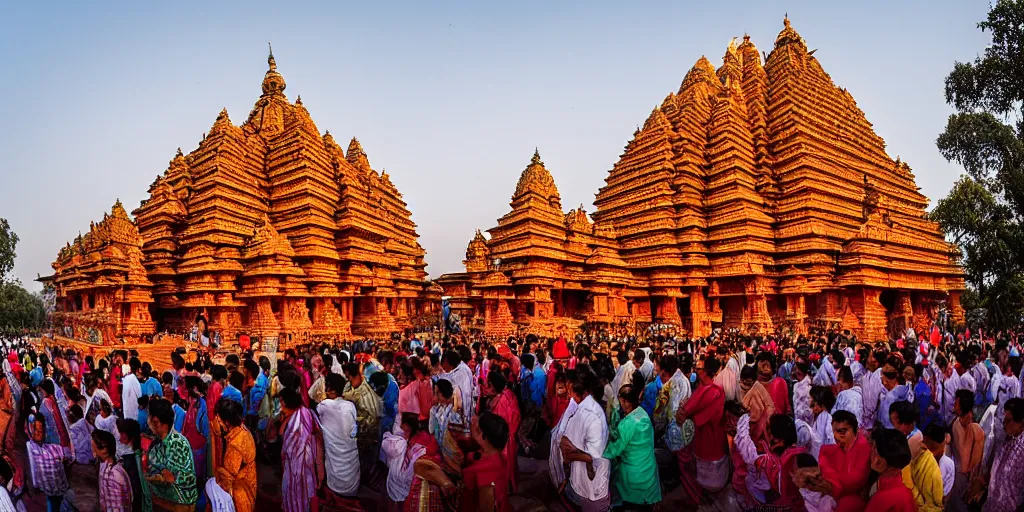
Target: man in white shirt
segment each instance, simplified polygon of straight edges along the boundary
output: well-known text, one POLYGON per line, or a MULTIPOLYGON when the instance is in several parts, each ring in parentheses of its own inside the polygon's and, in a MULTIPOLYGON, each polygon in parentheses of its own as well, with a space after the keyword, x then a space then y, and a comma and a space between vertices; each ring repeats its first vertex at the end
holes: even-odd
POLYGON ((130 372, 122 378, 122 401, 123 419, 129 419, 138 420, 138 400, 142 393, 141 384, 138 377, 141 373, 141 363, 138 358, 132 357, 129 361, 129 366, 130 372))
POLYGON ((944 499, 949 496, 952 489, 955 477, 955 465, 952 459, 946 453, 946 441, 947 437, 945 429, 940 425, 933 423, 924 429, 922 443, 927 450, 936 458, 941 474, 943 486, 943 495, 944 499))
POLYGON ((792 375, 795 381, 793 388, 793 405, 795 418, 809 424, 815 422, 810 403, 810 393, 812 386, 810 377, 808 376, 809 366, 805 361, 799 361, 794 364, 792 375))
POLYGON ((346 497, 354 497, 358 492, 360 481, 360 467, 356 437, 358 432, 356 407, 353 403, 341 398, 345 384, 344 378, 338 374, 331 373, 326 376, 326 399, 317 406, 323 434, 327 486, 338 495, 346 497))
POLYGON ((437 375, 436 381, 442 379, 447 380, 460 389, 462 398, 463 416, 466 425, 471 425, 474 409, 474 380, 473 373, 465 363, 459 353, 453 350, 445 352, 442 357, 441 364, 444 373, 437 375))
POLYGON ((550 459, 561 466, 563 460, 571 461, 569 481, 565 488, 566 498, 578 505, 586 504, 585 509, 591 509, 591 504, 601 510, 600 504, 610 505, 611 496, 609 492, 610 466, 601 459, 608 440, 608 427, 603 410, 590 394, 598 385, 596 376, 586 371, 580 373, 572 384, 573 399, 580 404, 566 422, 564 433, 559 441, 558 450, 552 450, 550 459), (594 476, 590 477, 592 471, 594 476))

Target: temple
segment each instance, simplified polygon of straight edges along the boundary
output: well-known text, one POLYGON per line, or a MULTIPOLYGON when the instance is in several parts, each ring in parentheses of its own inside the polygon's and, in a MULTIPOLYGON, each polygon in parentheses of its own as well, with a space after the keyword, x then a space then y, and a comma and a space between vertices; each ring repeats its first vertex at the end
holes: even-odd
POLYGON ((564 214, 556 184, 536 152, 522 173, 511 201, 511 209, 485 237, 479 230, 467 246, 464 273, 446 274, 438 279, 464 326, 495 336, 529 333, 552 335, 603 329, 632 332, 654 328, 705 337, 717 327, 760 333, 842 327, 869 339, 880 339, 910 327, 928 327, 944 308, 955 322, 964 318, 959 296, 965 288, 956 249, 946 242, 938 226, 925 217, 928 199, 919 192, 909 165, 886 154, 885 145, 847 90, 836 86, 787 19, 766 59, 747 37, 729 44, 718 69, 702 56, 687 74, 677 92, 668 94, 635 133, 597 193, 592 215, 580 207, 564 214))
POLYGON ((134 222, 118 201, 110 215, 60 251, 50 278, 57 293, 56 330, 76 338, 109 341, 119 338, 135 339, 159 331, 186 333, 197 327, 228 342, 242 334, 280 341, 280 346, 307 341, 385 335, 413 326, 439 309, 440 288, 426 280, 424 256, 409 210, 387 172, 374 170, 360 144, 354 137, 344 151, 328 132, 321 135, 299 97, 292 104, 284 94, 286 85, 271 51, 260 97, 242 125, 235 125, 223 109, 196 149, 185 155, 179 149, 164 172, 149 186, 149 195, 133 213, 134 222))

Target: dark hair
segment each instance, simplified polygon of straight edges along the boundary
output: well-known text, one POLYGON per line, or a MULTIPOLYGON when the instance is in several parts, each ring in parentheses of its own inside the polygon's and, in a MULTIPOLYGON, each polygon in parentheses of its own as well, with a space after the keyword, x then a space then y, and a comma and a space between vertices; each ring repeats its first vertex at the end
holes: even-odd
POLYGON ((679 367, 679 362, 677 357, 670 354, 663 356, 659 362, 659 366, 661 370, 673 376, 679 367))
POLYGON ((804 452, 796 455, 795 462, 797 468, 811 468, 818 467, 818 462, 812 454, 804 452))
POLYGON ((174 421, 174 413, 171 402, 162 398, 151 401, 149 406, 148 417, 158 420, 162 425, 166 426, 173 425, 174 421))
POLYGON ((2 484, 5 485, 13 479, 14 475, 14 471, 12 466, 8 461, 6 457, 0 457, 0 476, 3 480, 2 484))
POLYGON ((758 363, 765 361, 769 363, 771 367, 773 373, 774 373, 776 364, 774 355, 770 352, 766 351, 760 351, 754 360, 758 363))
POLYGON ((810 397, 819 405, 827 411, 831 411, 831 410, 835 403, 835 397, 830 386, 813 386, 810 391, 810 397))
POLYGON ((300 395, 295 390, 286 387, 280 390, 279 394, 282 405, 294 410, 299 409, 302 405, 302 401, 300 395))
POLYGON ((446 399, 451 399, 453 395, 454 391, 453 386, 451 382, 445 379, 438 379, 434 384, 435 389, 446 399))
POLYGON ((261 372, 260 366, 254 361, 250 359, 244 360, 243 367, 248 373, 250 378, 257 378, 261 372))
POLYGON ((229 379, 229 385, 236 388, 240 390, 244 387, 245 377, 240 371, 235 371, 230 374, 229 379))
POLYGON ((940 423, 936 422, 933 422, 926 427, 923 432, 924 437, 931 440, 936 443, 944 443, 947 432, 946 427, 940 423))
POLYGON ((508 441, 509 435, 509 429, 508 425, 503 418, 489 411, 485 411, 479 415, 478 424, 483 438, 495 448, 500 451, 504 448, 508 441))
POLYGON ((891 415, 896 414, 897 420, 902 424, 916 424, 919 419, 920 411, 916 405, 906 401, 898 401, 890 405, 888 413, 891 415))
POLYGON ((161 380, 162 384, 171 384, 173 381, 173 374, 169 371, 164 371, 161 377, 161 380))
POLYGON ((1021 423, 1019 422, 1024 422, 1024 398, 1018 398, 1013 398, 1007 401, 1004 407, 1005 412, 1009 412, 1014 422, 1021 423))
POLYGON ((220 400, 217 404, 216 409, 216 413, 219 418, 227 424, 233 427, 241 426, 244 416, 244 411, 241 404, 232 400, 220 400))
POLYGON ((410 428, 410 435, 414 435, 421 430, 421 425, 419 420, 419 416, 417 413, 403 412, 401 415, 401 425, 403 426, 408 425, 410 428))
POLYGON ((804 361, 795 361, 794 367, 802 372, 805 376, 809 376, 810 370, 808 363, 804 361))
POLYGON ((330 373, 325 376, 325 390, 336 392, 339 396, 344 392, 346 381, 342 375, 334 373, 330 373))
POLYGON ((453 350, 449 350, 444 352, 443 356, 443 362, 453 367, 457 366, 464 361, 459 352, 453 350))
POLYGON ((137 357, 133 357, 129 359, 129 365, 131 373, 138 372, 141 368, 142 365, 140 361, 137 357))
POLYGON ((756 380, 757 378, 757 371, 756 367, 747 365, 743 367, 740 372, 740 377, 741 381, 749 379, 756 380))
POLYGON ((144 396, 140 396, 137 400, 137 404, 140 409, 147 409, 150 399, 151 398, 147 395, 142 395, 144 396))
POLYGON ((832 415, 832 423, 844 423, 850 426, 854 434, 856 434, 859 428, 857 417, 856 415, 849 411, 840 409, 835 411, 832 415))
POLYGON ((91 437, 93 442, 111 458, 117 459, 117 442, 112 433, 101 429, 92 430, 91 437))
POLYGON ((378 396, 382 397, 391 383, 386 372, 382 371, 378 371, 370 375, 369 382, 371 387, 378 396))
POLYGON ((618 397, 620 401, 624 401, 629 404, 634 409, 639 406, 641 393, 644 388, 642 385, 632 384, 623 384, 620 389, 618 397))
POLYGON ((955 394, 955 399, 960 401, 960 411, 964 414, 972 411, 974 407, 974 393, 968 389, 958 389, 955 394))
POLYGON ((141 448, 141 426, 137 420, 133 419, 120 419, 116 422, 119 433, 127 436, 134 450, 137 450, 141 448))
POLYGON ((853 384, 854 382, 852 371, 849 366, 842 366, 837 373, 838 381, 853 384))
POLYGON ((796 425, 793 418, 784 414, 773 414, 769 420, 768 429, 772 437, 781 441, 786 448, 796 444, 798 439, 796 425))
POLYGON ((343 366, 343 370, 345 375, 351 378, 351 377, 360 375, 360 369, 358 363, 349 363, 343 366))
MULTIPOLYGON (((499 394, 503 392, 506 387, 507 383, 504 375, 499 371, 489 371, 487 378, 488 382, 495 391, 499 394)), ((558 375, 562 375, 561 373, 558 375)))
POLYGON ((721 363, 716 357, 706 356, 704 362, 704 371, 707 376, 712 378, 716 376, 721 367, 721 363))
POLYGON ((633 354, 633 360, 638 361, 642 363, 647 359, 645 351, 637 347, 633 354))
POLYGON ((535 362, 535 357, 531 354, 527 353, 522 356, 520 361, 522 366, 527 369, 532 370, 534 366, 535 362))
POLYGON ((875 449, 881 458, 883 458, 889 466, 898 469, 902 469, 910 463, 911 459, 911 452, 905 435, 897 430, 880 428, 872 431, 872 440, 874 441, 875 449))
POLYGON ((228 378, 228 374, 225 366, 217 364, 213 366, 210 371, 210 375, 214 381, 218 381, 223 380, 228 378))
POLYGON ((48 395, 55 395, 55 387, 53 381, 48 379, 44 379, 38 386, 48 395))

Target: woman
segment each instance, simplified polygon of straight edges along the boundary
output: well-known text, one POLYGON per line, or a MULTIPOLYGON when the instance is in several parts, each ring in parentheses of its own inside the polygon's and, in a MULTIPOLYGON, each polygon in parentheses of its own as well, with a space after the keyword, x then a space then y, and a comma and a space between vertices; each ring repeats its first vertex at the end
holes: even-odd
POLYGON ((131 447, 132 453, 121 455, 121 462, 131 482, 133 499, 131 511, 136 512, 150 512, 152 508, 152 498, 148 481, 144 478, 142 461, 143 457, 141 430, 140 423, 134 420, 118 420, 118 430, 120 434, 120 443, 131 447))
POLYGON ((623 416, 614 429, 618 435, 609 436, 610 440, 603 454, 603 458, 616 462, 612 482, 626 508, 646 508, 661 501, 661 489, 657 466, 652 448, 654 444, 654 429, 649 415, 640 406, 640 398, 639 387, 634 391, 634 384, 627 384, 620 387, 619 402, 623 416))
POLYGON ((153 503, 156 510, 168 510, 178 512, 189 512, 194 510, 198 496, 193 456, 189 442, 184 436, 173 429, 174 413, 170 401, 159 399, 150 403, 149 407, 148 422, 150 430, 156 438, 148 451, 148 465, 146 478, 152 486, 153 503))
POLYGON ((252 512, 255 506, 255 500, 257 481, 255 456, 256 452, 254 439, 249 431, 243 425, 244 411, 240 403, 229 401, 223 401, 218 406, 216 423, 222 431, 216 436, 224 439, 223 461, 206 485, 206 491, 214 512, 219 512, 223 509, 218 505, 228 501, 232 503, 235 512, 252 512))
POLYGON ((496 414, 489 412, 484 412, 474 419, 471 425, 471 434, 474 440, 480 447, 480 451, 474 454, 473 459, 463 470, 462 474, 465 487, 460 508, 464 512, 511 512, 508 497, 508 488, 509 476, 502 452, 509 439, 509 429, 506 421, 496 414))
POLYGON ((509 429, 509 438, 502 452, 507 466, 506 468, 511 480, 511 487, 514 493, 517 486, 517 435, 520 419, 518 403, 514 393, 509 389, 504 375, 501 370, 487 372, 487 393, 491 398, 489 404, 489 410, 504 419, 509 429))
POLYGON ((319 422, 309 409, 304 407, 298 392, 286 386, 280 392, 282 414, 280 432, 283 442, 281 455, 283 469, 282 492, 282 509, 288 512, 301 512, 309 510, 319 510, 319 500, 315 493, 324 479, 322 441, 319 422))
MULTIPOLYGON (((207 441, 210 436, 209 431, 208 411, 206 406, 205 393, 206 386, 200 377, 189 375, 184 377, 186 387, 188 391, 188 409, 186 410, 181 432, 189 442, 192 451, 196 473, 197 482, 205 482, 207 473, 207 441)), ((200 491, 197 503, 197 510, 205 510, 205 495, 200 491)))
POLYGON ((433 437, 422 428, 417 413, 407 412, 401 414, 400 421, 401 435, 385 433, 381 451, 386 455, 389 469, 387 480, 387 491, 389 499, 389 510, 402 510, 404 502, 408 499, 414 500, 419 492, 419 487, 414 492, 412 486, 415 474, 414 470, 416 462, 424 457, 435 462, 440 462, 439 448, 433 437))
POLYGON ((92 434, 92 450, 96 459, 100 461, 99 470, 99 498, 101 510, 105 512, 127 512, 133 509, 133 495, 131 483, 128 474, 116 456, 116 440, 111 433, 101 430, 95 430, 92 434))

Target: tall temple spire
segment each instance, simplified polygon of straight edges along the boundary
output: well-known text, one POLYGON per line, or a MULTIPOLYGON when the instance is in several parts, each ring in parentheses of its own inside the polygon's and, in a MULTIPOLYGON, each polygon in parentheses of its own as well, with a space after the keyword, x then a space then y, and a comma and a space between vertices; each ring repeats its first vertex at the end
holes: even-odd
POLYGON ((262 90, 264 96, 283 94, 286 87, 285 81, 283 77, 277 70, 277 65, 269 41, 268 44, 269 54, 267 60, 269 66, 262 83, 262 90))

